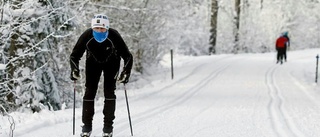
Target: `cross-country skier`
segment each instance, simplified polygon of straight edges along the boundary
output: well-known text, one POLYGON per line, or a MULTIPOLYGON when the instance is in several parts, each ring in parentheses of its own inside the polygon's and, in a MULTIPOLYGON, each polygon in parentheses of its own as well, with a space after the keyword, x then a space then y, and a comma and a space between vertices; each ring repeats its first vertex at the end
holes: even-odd
POLYGON ((97 91, 100 76, 103 71, 104 81, 104 94, 105 98, 104 102, 103 115, 104 113, 103 137, 112 137, 113 131, 113 121, 115 117, 115 102, 116 96, 114 92, 116 88, 116 80, 118 76, 119 72, 121 57, 124 61, 124 66, 119 78, 120 83, 128 83, 133 63, 133 57, 124 41, 118 31, 114 29, 109 27, 109 20, 107 16, 102 14, 98 14, 93 17, 91 23, 91 27, 82 33, 73 49, 73 50, 70 56, 71 74, 71 80, 78 80, 80 77, 79 62, 85 51, 86 53, 85 74, 86 78, 85 87, 85 93, 83 97, 83 101, 82 120, 83 123, 81 136, 85 137, 89 137, 91 133, 92 129, 92 123, 94 112, 94 102, 97 91))
POLYGON ((289 49, 290 45, 290 40, 288 36, 288 32, 284 32, 276 41, 277 58, 277 63, 281 62, 280 63, 282 64, 283 62, 283 58, 286 62, 287 60, 287 56, 286 52, 288 47, 289 49))
POLYGON ((287 41, 284 54, 284 60, 287 61, 287 53, 286 55, 287 51, 288 49, 289 51, 290 45, 290 39, 288 35, 288 31, 287 31, 283 33, 283 35, 286 39, 287 37, 287 41))

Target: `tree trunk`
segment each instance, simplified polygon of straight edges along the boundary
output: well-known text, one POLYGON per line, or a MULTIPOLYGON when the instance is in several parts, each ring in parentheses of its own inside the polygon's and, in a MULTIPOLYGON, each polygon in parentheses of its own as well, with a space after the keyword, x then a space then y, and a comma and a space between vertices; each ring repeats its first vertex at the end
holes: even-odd
POLYGON ((1 10, 0 8, 1 12, 0 15, 1 13, 0 25, 4 24, 3 23, 4 7, 5 3, 6 2, 2 1, 0 2, 1 6, 1 10))
POLYGON ((240 11, 241 13, 240 8, 241 0, 235 0, 235 8, 236 14, 234 18, 235 27, 234 31, 235 39, 234 44, 235 42, 234 51, 232 52, 236 53, 240 50, 239 43, 239 36, 240 20, 240 11))
POLYGON ((215 54, 216 52, 215 47, 216 49, 216 44, 217 28, 217 22, 218 8, 218 4, 217 0, 212 0, 211 9, 211 27, 210 34, 211 32, 210 41, 211 46, 209 48, 209 54, 215 54))
MULTIPOLYGON (((8 49, 9 56, 9 60, 13 59, 13 58, 17 57, 18 44, 17 43, 19 37, 19 33, 18 30, 14 30, 14 31, 10 37, 10 45, 8 49)), ((19 66, 14 64, 14 62, 10 62, 6 67, 6 72, 8 73, 8 77, 6 78, 10 79, 9 85, 13 85, 14 85, 14 81, 11 80, 12 79, 14 78, 14 73, 19 66)), ((15 102, 15 98, 13 93, 11 91, 7 96, 8 103, 9 102, 13 103, 15 102)), ((10 28, 14 28, 18 26, 20 22, 16 22, 10 26, 10 28)), ((19 6, 12 6, 13 11, 14 10, 22 8, 19 6)), ((21 1, 16 1, 12 3, 18 5, 20 2, 21 1)), ((13 20, 18 20, 18 17, 14 17, 13 20)), ((15 88, 12 86, 12 87, 10 86, 11 89, 15 88)), ((12 21, 14 22, 16 21, 12 21)))
MULTIPOLYGON (((141 48, 140 40, 142 33, 140 33, 137 37, 138 39, 133 40, 134 45, 138 46, 137 47, 137 49, 135 55, 136 61, 134 62, 135 66, 134 70, 142 74, 143 72, 143 61, 145 60, 144 58, 145 50, 142 46, 141 48)), ((141 31, 144 23, 144 19, 146 18, 145 12, 144 14, 141 10, 139 13, 139 14, 141 17, 138 22, 137 27, 137 31, 141 31)), ((150 0, 144 0, 143 2, 144 6, 143 4, 142 8, 147 8, 149 1, 150 0)))

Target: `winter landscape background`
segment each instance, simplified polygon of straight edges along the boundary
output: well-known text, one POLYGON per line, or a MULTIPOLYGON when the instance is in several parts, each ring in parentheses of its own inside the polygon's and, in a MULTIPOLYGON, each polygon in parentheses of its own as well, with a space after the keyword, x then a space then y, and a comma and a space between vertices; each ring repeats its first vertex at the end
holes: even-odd
MULTIPOLYGON (((141 137, 247 137, 320 137, 320 101, 319 84, 315 84, 316 55, 320 52, 320 48, 288 52, 288 61, 281 65, 276 63, 275 57, 276 53, 236 54, 225 54, 209 56, 175 56, 175 71, 174 79, 171 79, 170 68, 170 56, 166 56, 161 63, 164 68, 156 74, 143 78, 149 82, 133 83, 147 85, 142 88, 127 88, 134 137, 141 137)), ((76 108, 76 132, 73 136, 72 109, 64 109, 57 111, 42 110, 38 113, 29 113, 15 112, 0 118, 1 125, 0 136, 29 137, 63 137, 79 136, 81 129, 81 108, 76 108)), ((114 137, 130 137, 130 130, 123 86, 116 91, 117 101, 116 117, 114 127, 114 137)), ((96 100, 92 136, 101 136, 103 125, 103 97, 96 100)))
MULTIPOLYGON (((188 0, 190 1, 148 0, 121 1, 97 0, 42 1, 26 0, 0 1, 1 10, 0 31, 2 41, 0 41, 0 107, 1 116, 0 123, 0 136, 56 136, 54 133, 64 136, 71 136, 71 129, 74 83, 69 79, 70 71, 68 59, 74 44, 79 36, 90 24, 91 17, 96 13, 105 13, 110 17, 111 27, 119 30, 134 56, 135 61, 132 75, 128 87, 132 108, 133 120, 136 136, 211 136, 214 132, 220 136, 297 136, 308 137, 319 136, 317 123, 319 88, 318 84, 314 83, 315 69, 315 56, 319 53, 320 33, 319 0, 307 0, 303 1, 281 0, 266 1, 246 0, 241 1, 240 24, 239 30, 235 29, 235 1, 226 1, 218 0, 217 30, 214 55, 208 57, 210 44, 209 39, 212 35, 210 29, 212 1, 188 0), (281 66, 275 64, 274 40, 284 31, 288 31, 291 42, 288 62, 281 66), (175 73, 175 79, 171 81, 168 55, 171 49, 174 51, 175 73), (235 33, 239 34, 239 39, 235 40, 235 33), (59 132, 66 128, 67 132, 59 132), (289 80, 288 82, 277 82, 289 80)), ((115 130, 116 136, 129 136, 125 107, 122 93, 123 89, 122 85, 118 85, 118 100, 116 125, 115 130)), ((84 91, 84 78, 76 83, 77 137, 80 130, 81 97, 84 91)), ((96 124, 101 118, 100 109, 102 101, 97 98, 97 107, 96 124)), ((94 135, 100 135, 101 125, 97 124, 94 130, 94 135)), ((81 66, 83 72, 84 65, 82 61, 81 66)))

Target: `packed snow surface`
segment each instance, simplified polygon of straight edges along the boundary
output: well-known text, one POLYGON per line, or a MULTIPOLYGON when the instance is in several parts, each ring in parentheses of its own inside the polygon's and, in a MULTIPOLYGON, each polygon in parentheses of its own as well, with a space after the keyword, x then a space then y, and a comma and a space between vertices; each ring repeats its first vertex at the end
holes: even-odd
MULTIPOLYGON (((234 55, 228 54, 196 57, 175 55, 174 60, 174 79, 171 79, 169 60, 164 59, 163 66, 168 70, 159 72, 151 77, 144 77, 151 83, 139 89, 127 88, 134 137, 320 137, 320 101, 319 84, 315 83, 316 69, 316 56, 320 49, 310 49, 298 51, 288 51, 288 61, 281 65, 276 63, 275 53, 253 54, 242 54, 234 55)), ((14 112, 7 116, 0 116, 0 137, 8 137, 12 134, 16 137, 66 137, 79 136, 81 129, 81 108, 76 108, 76 135, 72 134, 72 108, 54 112, 45 110, 35 114, 14 112), (14 122, 14 130, 10 124, 14 122)), ((114 137, 131 137, 126 103, 123 88, 119 87, 117 91, 117 107, 114 128, 114 137)), ((98 99, 96 103, 93 130, 92 136, 101 136, 103 115, 102 116, 103 99, 98 99)))

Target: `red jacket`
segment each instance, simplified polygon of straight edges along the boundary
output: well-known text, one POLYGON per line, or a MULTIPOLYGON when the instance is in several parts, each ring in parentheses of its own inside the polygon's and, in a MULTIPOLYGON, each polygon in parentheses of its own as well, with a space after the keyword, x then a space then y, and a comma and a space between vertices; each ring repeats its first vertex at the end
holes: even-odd
POLYGON ((278 38, 276 42, 276 48, 282 48, 286 47, 286 42, 287 44, 288 40, 286 37, 282 36, 278 38))

